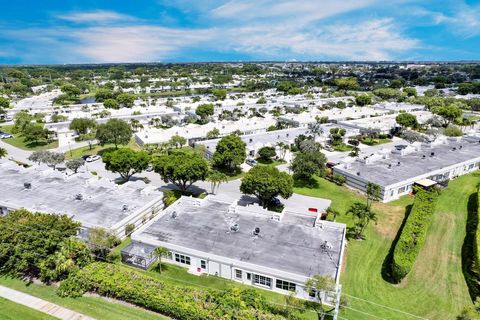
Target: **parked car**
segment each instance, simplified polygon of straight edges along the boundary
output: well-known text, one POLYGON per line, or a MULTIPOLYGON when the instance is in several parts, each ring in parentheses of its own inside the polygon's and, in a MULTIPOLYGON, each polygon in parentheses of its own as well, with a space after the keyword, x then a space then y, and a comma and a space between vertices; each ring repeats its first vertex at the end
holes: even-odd
POLYGON ((246 163, 251 166, 255 166, 257 163, 257 161, 253 159, 248 159, 247 158, 246 163))
POLYGON ((279 206, 277 205, 281 205, 281 201, 276 197, 275 197, 271 199, 271 203, 274 205, 279 206))
POLYGON ((5 139, 14 137, 12 135, 8 133, 0 132, 0 139, 5 139))
POLYGON ((84 155, 80 157, 85 161, 90 157, 92 156, 90 155, 84 155))
POLYGON ((93 162, 98 160, 102 158, 101 157, 97 155, 93 155, 88 157, 84 160, 87 162, 93 162))
POLYGON ((329 145, 325 145, 324 149, 330 152, 336 151, 329 145))

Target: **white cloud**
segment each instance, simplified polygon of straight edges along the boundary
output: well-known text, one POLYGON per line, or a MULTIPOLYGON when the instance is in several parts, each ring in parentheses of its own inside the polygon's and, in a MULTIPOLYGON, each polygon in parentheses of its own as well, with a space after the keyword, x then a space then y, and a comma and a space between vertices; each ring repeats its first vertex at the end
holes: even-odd
POLYGON ((115 21, 130 21, 135 20, 133 17, 115 12, 114 11, 96 10, 97 11, 83 12, 75 12, 63 15, 58 15, 57 18, 68 21, 78 23, 107 23, 115 21))
POLYGON ((285 57, 285 53, 304 59, 317 59, 334 58, 354 60, 387 60, 396 58, 399 52, 410 50, 420 44, 417 40, 404 37, 391 19, 377 19, 355 24, 337 24, 309 29, 287 30, 280 26, 261 25, 238 28, 231 30, 231 38, 236 37, 228 45, 238 52, 245 52, 275 58, 285 57))
POLYGON ((212 10, 213 17, 233 19, 236 21, 254 20, 253 19, 259 20, 267 18, 289 24, 293 19, 297 23, 303 24, 359 9, 367 7, 377 0, 344 0, 340 1, 336 0, 306 0, 302 1, 282 0, 233 0, 212 10))

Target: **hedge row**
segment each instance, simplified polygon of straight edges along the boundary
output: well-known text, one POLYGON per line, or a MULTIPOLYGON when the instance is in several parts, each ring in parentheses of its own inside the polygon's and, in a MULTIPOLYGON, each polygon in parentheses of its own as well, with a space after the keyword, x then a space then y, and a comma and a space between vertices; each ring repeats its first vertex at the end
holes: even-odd
POLYGON ((125 301, 163 314, 177 319, 192 320, 229 319, 240 319, 251 320, 258 319, 267 320, 293 319, 297 318, 284 307, 273 307, 266 302, 265 298, 253 289, 245 289, 233 288, 220 291, 202 290, 168 284, 126 267, 119 265, 96 262, 87 266, 61 283, 57 293, 61 296, 78 297, 87 292, 91 292, 125 301))
POLYGON ((479 257, 480 245, 480 192, 477 191, 476 193, 472 194, 469 203, 469 207, 466 228, 466 235, 464 243, 462 247, 462 265, 463 271, 470 295, 474 302, 480 295, 480 261, 479 257))
POLYGON ((439 193, 437 189, 430 190, 430 191, 419 189, 416 194, 412 209, 405 223, 393 253, 392 266, 392 276, 394 281, 400 282, 410 271, 414 264, 418 254, 425 241, 428 229, 431 223, 439 193))

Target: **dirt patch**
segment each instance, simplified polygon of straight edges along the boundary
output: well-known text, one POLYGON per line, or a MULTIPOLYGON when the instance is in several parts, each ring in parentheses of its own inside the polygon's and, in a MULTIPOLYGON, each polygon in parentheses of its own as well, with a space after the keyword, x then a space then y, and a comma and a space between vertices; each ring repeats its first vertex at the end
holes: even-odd
POLYGON ((406 207, 400 206, 396 206, 390 205, 383 203, 375 203, 372 208, 377 212, 378 218, 377 224, 373 224, 377 232, 384 238, 391 240, 393 240, 405 216, 406 207))

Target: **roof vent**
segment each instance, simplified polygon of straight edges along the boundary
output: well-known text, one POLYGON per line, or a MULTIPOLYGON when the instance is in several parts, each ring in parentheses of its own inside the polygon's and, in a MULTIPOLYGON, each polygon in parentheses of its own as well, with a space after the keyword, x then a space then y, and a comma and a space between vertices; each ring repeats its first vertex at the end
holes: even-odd
POLYGON ((460 144, 459 149, 462 149, 464 147, 461 145, 460 144))
POLYGON ((358 175, 356 176, 360 176, 360 172, 355 173, 358 175))
POLYGON ((31 183, 26 182, 23 184, 25 189, 31 189, 32 186, 31 183))
POLYGON ((253 230, 253 235, 256 236, 258 236, 260 233, 260 228, 259 227, 255 227, 254 232, 253 230))
POLYGON ((75 196, 75 200, 83 200, 83 195, 81 194, 76 194, 75 196))
POLYGON ((452 151, 456 151, 456 149, 458 148, 454 147, 453 146, 452 151))
POLYGON ((321 249, 325 250, 330 249, 331 249, 331 246, 326 240, 320 245, 321 249))
POLYGON ((434 152, 431 152, 430 156, 432 157, 436 154, 434 152))
POLYGON ((178 215, 176 211, 173 211, 171 214, 171 218, 174 219, 176 219, 178 215))
POLYGON ((392 164, 388 164, 388 165, 389 170, 392 166, 392 164))
POLYGON ((401 162, 399 160, 397 163, 397 166, 400 166, 401 164, 401 162))
POLYGON ((425 159, 426 157, 426 155, 422 155, 422 159, 425 159))
POLYGON ((230 226, 230 230, 234 232, 238 232, 240 228, 241 227, 237 224, 239 223, 236 223, 230 226))
POLYGON ((122 211, 127 211, 128 209, 128 205, 124 204, 122 207, 122 211))

